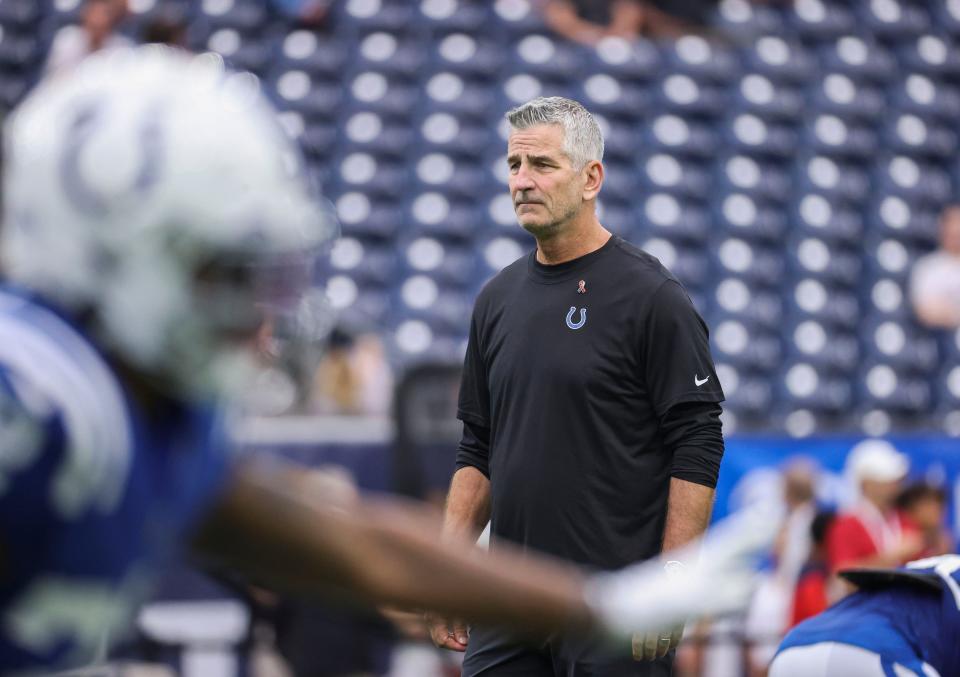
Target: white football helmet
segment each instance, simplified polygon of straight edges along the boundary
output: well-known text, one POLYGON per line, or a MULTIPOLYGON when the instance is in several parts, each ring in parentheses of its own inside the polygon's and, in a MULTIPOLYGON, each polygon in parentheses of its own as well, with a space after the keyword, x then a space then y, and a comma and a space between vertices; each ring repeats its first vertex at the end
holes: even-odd
POLYGON ((335 236, 336 225, 306 177, 295 146, 281 131, 253 76, 228 73, 217 55, 191 56, 162 47, 153 46, 97 53, 68 75, 42 83, 12 115, 5 131, 5 217, 0 242, 6 276, 79 315, 107 348, 161 384, 187 396, 217 394, 236 382, 249 363, 247 339, 263 320, 263 303, 293 304, 310 280, 310 263, 323 245, 335 236))

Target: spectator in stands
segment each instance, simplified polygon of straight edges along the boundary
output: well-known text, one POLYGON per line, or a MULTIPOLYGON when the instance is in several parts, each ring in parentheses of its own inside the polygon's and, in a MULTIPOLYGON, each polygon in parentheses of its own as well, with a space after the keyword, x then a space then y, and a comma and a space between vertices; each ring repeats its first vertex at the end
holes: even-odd
POLYGON ((393 377, 386 359, 382 342, 376 335, 371 333, 355 336, 341 327, 333 330, 328 340, 328 348, 316 370, 311 407, 315 413, 334 415, 352 415, 387 416, 391 406, 393 386, 393 377))
POLYGON ((178 12, 162 12, 149 21, 142 32, 141 41, 146 44, 161 44, 182 49, 187 49, 187 25, 184 19, 178 12))
POLYGON ((132 42, 127 38, 116 33, 117 25, 125 18, 127 9, 125 0, 86 0, 82 13, 80 25, 71 25, 61 28, 55 35, 50 49, 45 68, 46 74, 51 75, 59 74, 71 69, 92 53, 107 48, 129 46, 132 42))
POLYGON ((947 207, 942 214, 940 224, 940 248, 918 260, 914 266, 910 281, 912 301, 916 315, 920 322, 928 327, 936 329, 952 329, 960 327, 960 204, 954 204, 947 207))
MULTIPOLYGON (((877 439, 868 439, 856 445, 847 456, 846 471, 858 488, 860 496, 853 508, 838 515, 827 533, 827 558, 830 571, 835 574, 840 569, 855 567, 892 567, 899 566, 912 559, 920 552, 922 545, 919 535, 908 528, 896 507, 896 500, 901 490, 901 484, 909 469, 909 460, 888 442, 877 439)), ((831 597, 836 600, 851 590, 836 578, 836 583, 831 591, 831 597)))
POLYGON ((689 25, 679 18, 672 6, 669 14, 657 7, 655 3, 638 0, 546 0, 542 6, 543 16, 548 26, 560 36, 577 43, 592 46, 607 37, 619 37, 630 40, 646 34, 659 37, 676 36, 690 29, 689 25))
POLYGON ((835 516, 831 510, 817 513, 810 526, 810 534, 812 546, 809 556, 798 577, 793 595, 789 628, 808 618, 820 613, 828 607, 828 584, 830 573, 827 560, 826 537, 835 516))
POLYGON ((947 497, 945 491, 940 487, 923 482, 910 484, 897 498, 897 505, 903 516, 906 528, 919 535, 922 540, 922 550, 918 553, 917 557, 929 557, 952 553, 955 546, 945 526, 947 497))

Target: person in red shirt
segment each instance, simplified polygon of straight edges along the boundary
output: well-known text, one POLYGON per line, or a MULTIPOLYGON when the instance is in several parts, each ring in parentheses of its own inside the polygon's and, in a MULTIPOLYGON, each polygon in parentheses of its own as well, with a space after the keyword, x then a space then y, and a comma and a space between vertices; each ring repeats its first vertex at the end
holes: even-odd
POLYGON ((922 548, 917 557, 924 558, 942 555, 954 552, 954 542, 945 526, 947 503, 947 495, 943 488, 924 482, 917 482, 906 487, 897 499, 897 506, 904 522, 905 529, 918 534, 922 541, 922 548))
MULTIPOLYGON (((907 526, 896 507, 896 501, 909 468, 909 460, 890 443, 879 439, 868 439, 856 445, 848 455, 846 466, 847 473, 855 482, 859 490, 859 498, 852 508, 838 515, 827 532, 827 563, 831 573, 836 574, 840 569, 856 567, 893 567, 901 565, 915 556, 922 550, 922 540, 918 534, 907 526)), ((835 601, 850 591, 838 578, 831 586, 831 601, 835 601)))
POLYGON ((810 556, 799 574, 793 597, 789 627, 792 627, 800 622, 821 612, 828 607, 827 589, 830 573, 827 563, 826 552, 826 535, 835 518, 835 513, 831 511, 822 511, 815 516, 810 527, 812 544, 810 556))

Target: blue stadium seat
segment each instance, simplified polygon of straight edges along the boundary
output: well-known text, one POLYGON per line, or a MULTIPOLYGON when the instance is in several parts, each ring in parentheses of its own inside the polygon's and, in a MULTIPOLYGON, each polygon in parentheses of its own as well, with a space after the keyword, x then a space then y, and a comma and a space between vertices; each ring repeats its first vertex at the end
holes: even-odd
POLYGON ((787 219, 782 210, 777 207, 740 192, 728 193, 730 194, 717 193, 713 201, 714 222, 724 231, 733 236, 756 242, 775 244, 781 242, 787 228, 787 219))
POLYGON ((797 362, 805 362, 813 366, 818 372, 840 375, 850 375, 856 370, 860 359, 860 346, 856 333, 841 331, 812 319, 796 319, 785 327, 786 352, 790 360, 797 362))
POLYGON ((409 234, 419 236, 424 235, 442 239, 467 241, 471 239, 478 227, 475 207, 472 202, 447 196, 437 191, 429 191, 414 196, 405 203, 403 214, 404 227, 409 234))
POLYGON ((799 91, 785 84, 772 80, 765 75, 755 72, 745 74, 740 80, 731 103, 733 109, 739 112, 750 113, 767 120, 792 122, 799 118, 803 110, 803 103, 799 91))
POLYGON ((582 77, 582 67, 585 60, 580 47, 575 47, 552 37, 548 34, 529 34, 522 37, 509 48, 509 67, 512 71, 527 73, 539 78, 568 82, 579 81, 582 77))
POLYGON ((735 113, 724 124, 722 130, 723 137, 727 146, 736 151, 747 154, 758 154, 774 158, 785 158, 793 154, 797 145, 797 136, 793 129, 786 125, 767 121, 751 113, 735 113))
POLYGON ((601 193, 601 199, 619 201, 625 203, 634 202, 638 194, 637 190, 639 185, 638 176, 634 171, 632 165, 612 160, 605 163, 605 170, 604 181, 601 193))
POLYGON ((832 375, 828 372, 819 370, 810 362, 803 360, 788 360, 778 373, 776 383, 778 398, 792 408, 805 408, 819 413, 840 414, 849 410, 854 400, 853 387, 848 379, 832 375))
MULTIPOLYGON (((729 434, 731 430, 728 414, 733 413, 738 421, 742 418, 756 417, 765 414, 769 414, 773 393, 772 384, 766 374, 752 374, 746 371, 739 370, 732 365, 721 362, 717 364, 717 374, 722 386, 726 398, 723 405, 724 409, 724 432, 729 434)), ((764 428, 770 427, 768 419, 764 424, 764 428)))
POLYGON ((367 110, 396 120, 407 121, 412 110, 419 97, 419 92, 416 87, 378 71, 363 71, 345 79, 346 91, 346 110, 367 110))
POLYGON ((331 250, 328 266, 331 274, 348 275, 360 288, 369 287, 378 287, 385 288, 392 284, 398 272, 397 257, 394 251, 388 247, 365 244, 362 240, 354 237, 347 236, 338 239, 331 250))
POLYGON ((200 24, 206 32, 211 32, 220 28, 231 28, 244 33, 250 34, 255 32, 264 25, 268 14, 264 0, 202 0, 194 9, 193 19, 200 24))
POLYGON ((720 275, 733 275, 749 281, 751 285, 771 287, 779 285, 782 280, 784 271, 784 263, 782 255, 776 250, 749 243, 738 237, 717 237, 711 244, 708 251, 713 263, 713 269, 720 275))
POLYGON ((452 33, 438 40, 431 55, 434 69, 438 71, 448 71, 468 77, 480 77, 493 78, 500 70, 505 60, 504 49, 489 37, 482 34, 474 35, 463 33, 452 33))
POLYGON ((798 321, 804 319, 817 320, 823 324, 848 331, 855 331, 859 321, 860 304, 857 295, 841 287, 832 286, 815 277, 796 278, 785 290, 785 299, 789 315, 798 321))
POLYGON ((900 112, 913 114, 926 119, 937 120, 948 124, 960 114, 960 94, 955 87, 947 85, 940 81, 921 74, 913 73, 906 75, 902 82, 891 92, 890 105, 900 112))
POLYGON ((326 186, 329 191, 338 194, 358 189, 371 197, 400 199, 408 189, 408 172, 406 166, 395 159, 380 157, 361 151, 352 150, 344 155, 334 158, 332 162, 332 174, 326 186))
POLYGON ((344 137, 343 142, 351 148, 364 151, 379 156, 402 158, 411 144, 413 136, 408 124, 386 119, 377 113, 369 111, 357 111, 346 114, 340 124, 341 133, 344 137))
POLYGON ((622 82, 607 73, 593 73, 585 76, 581 84, 574 89, 574 97, 583 103, 591 111, 609 118, 613 117, 632 122, 639 121, 650 109, 650 97, 646 87, 635 83, 622 82))
POLYGON ((795 194, 802 201, 807 194, 817 194, 833 203, 842 202, 857 205, 867 197, 871 187, 868 174, 858 165, 830 155, 806 153, 799 157, 796 163, 795 194))
POLYGON ((430 237, 419 237, 400 241, 397 248, 401 253, 402 267, 406 276, 418 274, 427 275, 436 282, 441 289, 453 287, 465 290, 473 284, 479 273, 480 260, 470 247, 459 246, 430 237))
POLYGON ((414 11, 413 5, 405 0, 350 0, 342 3, 333 3, 335 23, 339 30, 347 30, 367 32, 378 31, 386 31, 401 34, 413 25, 414 11))
POLYGON ((414 38, 408 38, 401 34, 385 31, 375 31, 364 36, 359 43, 352 61, 353 72, 368 70, 382 72, 392 78, 414 80, 419 76, 427 61, 426 50, 420 42, 414 38))
POLYGON ((780 35, 768 34, 757 38, 744 54, 744 70, 748 73, 754 73, 764 76, 774 83, 797 86, 809 81, 816 71, 816 63, 806 48, 801 43, 789 41, 780 35))
POLYGON ((666 46, 665 61, 669 71, 689 75, 699 81, 712 81, 716 83, 726 83, 735 78, 739 67, 735 54, 721 44, 713 43, 698 35, 684 35, 666 46))
POLYGON ((929 28, 930 18, 925 10, 907 1, 895 0, 870 0, 870 2, 859 3, 859 23, 869 32, 881 39, 902 40, 917 37, 929 28))
POLYGON ((357 237, 378 238, 382 240, 393 238, 400 225, 397 217, 400 207, 395 201, 373 198, 360 191, 350 191, 338 196, 330 195, 334 200, 337 216, 342 226, 344 235, 352 235, 357 237))
POLYGON ((873 235, 863 243, 868 280, 872 281, 890 277, 898 280, 902 283, 906 281, 915 262, 923 252, 912 245, 893 238, 873 235))
POLYGON ((636 223, 650 236, 657 236, 672 240, 676 239, 704 243, 710 231, 710 220, 707 210, 702 206, 686 202, 682 203, 669 193, 654 193, 647 196, 636 205, 635 212, 636 223))
POLYGON ((653 99, 656 109, 685 116, 714 116, 722 113, 726 104, 726 97, 723 89, 707 80, 680 72, 666 74, 652 89, 653 99))
POLYGON ((935 381, 937 392, 937 400, 941 408, 952 410, 960 410, 960 365, 954 363, 944 365, 937 376, 935 381))
POLYGON ((342 72, 350 55, 351 49, 345 41, 318 36, 315 32, 301 29, 290 32, 278 41, 277 52, 275 56, 278 66, 282 71, 297 70, 305 71, 316 77, 338 78, 342 72))
POLYGON ((835 115, 823 114, 808 118, 802 137, 802 144, 805 149, 816 153, 843 158, 854 161, 863 161, 872 156, 877 147, 877 136, 870 127, 855 123, 851 120, 845 120, 835 115))
POLYGON ((281 110, 293 110, 299 112, 306 118, 317 118, 332 119, 340 111, 343 96, 340 84, 327 81, 314 81, 305 70, 288 70, 274 73, 267 80, 264 86, 265 91, 281 110))
POLYGON ((863 219, 859 211, 846 205, 842 202, 834 201, 822 194, 810 193, 802 196, 790 206, 790 216, 793 231, 797 237, 821 239, 831 247, 847 248, 855 251, 859 247, 864 229, 863 219))
POLYGON ((527 35, 546 30, 546 26, 538 9, 534 7, 530 0, 496 0, 493 4, 493 21, 489 26, 489 30, 496 35, 505 34, 510 37, 527 35))
POLYGON ((912 316, 912 310, 908 296, 908 286, 902 275, 881 276, 868 284, 863 293, 864 300, 863 304, 864 310, 877 317, 883 315, 902 322, 907 322, 912 316))
POLYGON ((890 52, 875 42, 858 35, 844 35, 819 49, 819 55, 826 72, 840 73, 849 76, 857 82, 870 82, 883 84, 898 74, 897 64, 890 52))
POLYGON ((910 155, 924 156, 946 160, 954 156, 957 150, 957 136, 955 131, 946 125, 929 119, 926 120, 912 113, 903 113, 892 111, 883 128, 882 138, 887 148, 894 152, 910 155))
POLYGON ((834 246, 817 236, 792 236, 787 244, 787 258, 789 267, 796 277, 804 277, 815 278, 832 287, 837 285, 849 288, 855 285, 860 278, 862 264, 857 251, 834 246))
POLYGON ((411 158, 414 190, 420 192, 435 190, 452 197, 472 198, 477 195, 478 188, 487 182, 486 171, 481 165, 441 153, 428 153, 418 157, 411 158))
POLYGON ((766 34, 783 32, 783 20, 780 13, 775 8, 754 3, 747 0, 723 0, 719 4, 711 23, 716 26, 724 33, 741 41, 745 41, 766 34))
POLYGON ((770 331, 780 332, 782 328, 783 304, 778 293, 751 286, 748 281, 735 276, 730 276, 714 281, 712 309, 709 314, 712 320, 737 319, 751 325, 756 325, 770 331))
POLYGON ((952 36, 960 36, 960 5, 954 0, 946 0, 945 2, 935 3, 931 3, 934 20, 937 26, 952 36))
POLYGON ((711 342, 715 360, 731 365, 740 370, 748 370, 769 371, 774 369, 781 363, 781 349, 779 337, 776 333, 765 331, 760 326, 751 326, 738 319, 725 319, 712 322, 711 342))
POLYGON ((398 281, 393 303, 394 315, 399 319, 416 319, 425 323, 434 333, 442 335, 452 335, 461 334, 469 326, 472 304, 463 293, 442 287, 430 276, 422 274, 415 274, 398 281))
POLYGON ((847 7, 839 4, 826 3, 821 0, 795 0, 786 16, 792 28, 802 39, 814 42, 823 42, 828 40, 835 39, 852 32, 856 26, 856 19, 847 7))
POLYGON ((946 171, 934 164, 920 161, 908 156, 899 155, 878 158, 874 164, 875 170, 874 184, 880 194, 889 195, 895 194, 912 204, 922 203, 938 209, 952 200, 954 193, 950 176, 946 171))
POLYGON ((5 29, 25 30, 33 27, 35 23, 39 21, 42 11, 39 3, 34 0, 4 0, 0 5, 0 23, 5 29))
POLYGON ((619 119, 609 119, 598 113, 596 119, 605 140, 604 159, 614 159, 629 163, 635 163, 638 154, 642 149, 641 137, 637 133, 637 124, 619 119))
POLYGON ((665 114, 656 116, 642 128, 641 137, 642 148, 691 157, 697 157, 705 159, 713 158, 719 142, 717 135, 710 126, 691 120, 687 120, 678 116, 665 114))
POLYGON ((419 11, 417 15, 417 21, 435 34, 458 32, 481 32, 491 19, 490 10, 481 3, 455 0, 423 0, 419 5, 419 11))
POLYGON ((930 382, 924 379, 901 374, 891 365, 882 361, 869 361, 861 367, 857 382, 858 396, 865 407, 893 412, 913 414, 926 414, 931 408, 933 398, 930 382))
POLYGON ((708 199, 710 192, 710 175, 705 166, 671 154, 657 152, 635 156, 637 177, 644 194, 659 191, 669 192, 682 198, 703 201, 708 199))
POLYGON ((955 81, 960 74, 960 49, 953 41, 949 35, 941 35, 934 32, 919 36, 916 40, 905 43, 901 43, 898 49, 898 56, 906 72, 922 73, 932 77, 938 77, 949 78, 955 81))
POLYGON ((273 51, 272 44, 267 40, 244 35, 233 28, 219 28, 209 35, 206 44, 206 48, 223 56, 228 66, 233 69, 261 74, 265 72, 270 64, 273 51))
POLYGON ((420 152, 441 152, 468 158, 475 158, 481 156, 500 140, 489 126, 472 121, 468 118, 441 111, 430 110, 414 121, 412 127, 415 131, 416 143, 420 152))
POLYGON ((870 230, 884 236, 911 242, 918 246, 932 248, 938 240, 939 226, 939 216, 937 212, 921 204, 911 204, 898 195, 879 195, 867 205, 866 212, 870 230))
POLYGON ((653 43, 642 38, 632 40, 611 36, 601 40, 593 50, 588 50, 586 54, 586 72, 596 72, 607 73, 621 82, 646 83, 654 79, 661 70, 662 55, 653 43))
POLYGON ((690 246, 661 237, 651 236, 640 228, 635 230, 631 241, 639 243, 642 249, 656 258, 669 270, 681 280, 683 284, 701 288, 711 277, 709 261, 701 246, 690 246))
POLYGON ((911 320, 900 320, 884 316, 876 316, 868 315, 860 328, 866 356, 889 365, 895 369, 898 374, 929 375, 939 366, 939 351, 937 339, 928 331, 919 329, 911 320))
POLYGON ((721 156, 716 163, 716 174, 714 180, 715 189, 727 192, 742 192, 758 199, 781 203, 788 199, 791 188, 790 176, 779 163, 758 158, 745 154, 734 153, 721 156))
POLYGON ((881 89, 858 83, 854 78, 842 73, 828 73, 813 87, 808 98, 810 107, 820 113, 835 115, 845 120, 872 123, 885 111, 886 103, 881 89))

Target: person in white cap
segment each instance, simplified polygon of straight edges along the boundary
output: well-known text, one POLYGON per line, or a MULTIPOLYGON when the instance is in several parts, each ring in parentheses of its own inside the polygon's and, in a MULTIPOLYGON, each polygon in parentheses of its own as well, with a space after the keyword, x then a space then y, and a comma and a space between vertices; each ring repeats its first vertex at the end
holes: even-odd
MULTIPOLYGON (((827 534, 827 561, 832 573, 844 568, 859 567, 890 567, 902 565, 920 552, 922 545, 918 536, 906 526, 895 506, 902 482, 909 470, 909 460, 889 442, 877 439, 867 439, 857 444, 848 454, 845 472, 856 485, 859 496, 854 506, 837 517, 827 534)), ((841 583, 833 593, 834 600, 847 592, 849 588, 841 583)))

